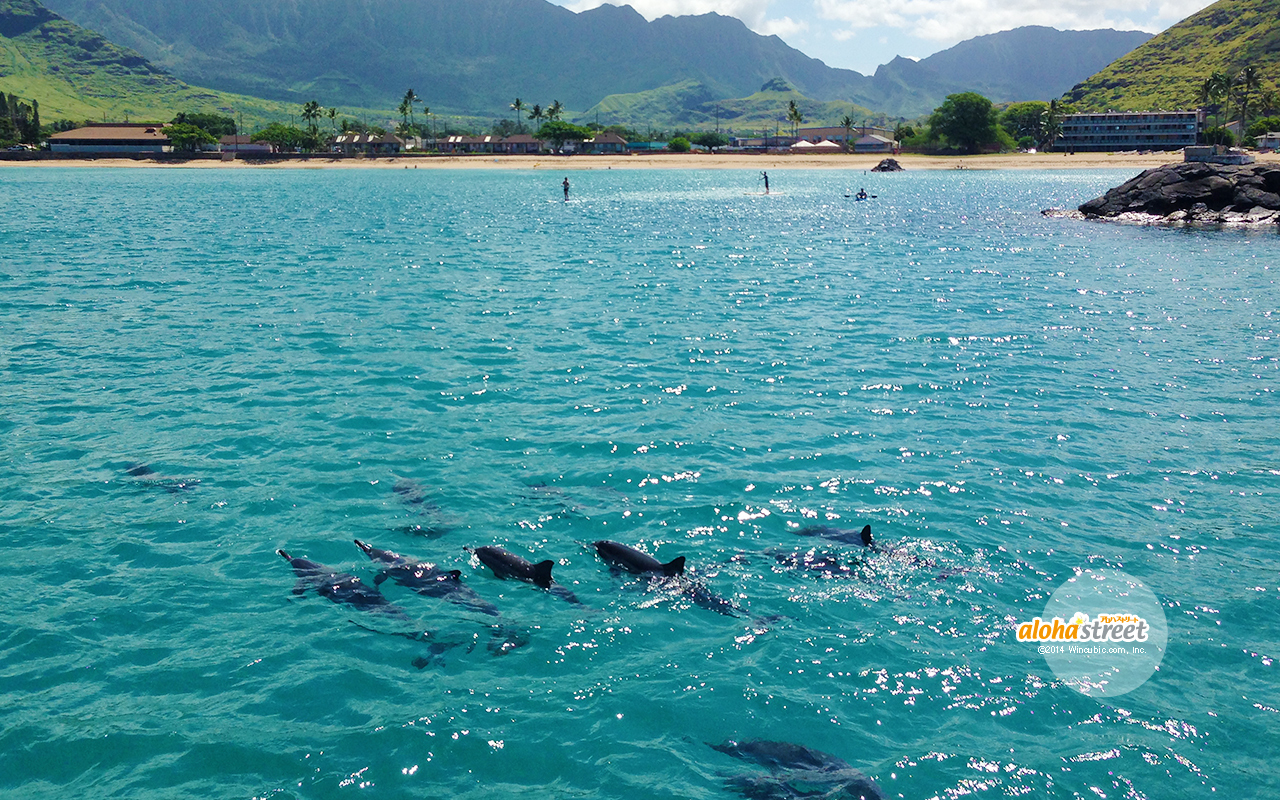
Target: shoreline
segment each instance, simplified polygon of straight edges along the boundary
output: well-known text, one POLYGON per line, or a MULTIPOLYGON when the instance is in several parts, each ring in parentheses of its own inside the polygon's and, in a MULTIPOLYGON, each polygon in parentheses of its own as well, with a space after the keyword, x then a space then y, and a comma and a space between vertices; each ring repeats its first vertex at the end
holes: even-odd
MULTIPOLYGON (((887 156, 876 154, 790 154, 762 155, 725 154, 582 155, 566 156, 498 155, 406 155, 363 158, 294 157, 278 160, 240 159, 228 160, 204 158, 187 160, 118 158, 64 158, 0 160, 0 168, 38 169, 64 167, 194 169, 457 169, 575 171, 614 169, 650 170, 657 169, 826 170, 869 171, 887 156)), ((905 154, 894 157, 908 171, 959 170, 1017 170, 1146 169, 1180 161, 1180 153, 1175 152, 1133 153, 1082 153, 1071 155, 1059 153, 932 156, 905 154)), ((1280 163, 1280 153, 1257 154, 1258 163, 1280 163)))

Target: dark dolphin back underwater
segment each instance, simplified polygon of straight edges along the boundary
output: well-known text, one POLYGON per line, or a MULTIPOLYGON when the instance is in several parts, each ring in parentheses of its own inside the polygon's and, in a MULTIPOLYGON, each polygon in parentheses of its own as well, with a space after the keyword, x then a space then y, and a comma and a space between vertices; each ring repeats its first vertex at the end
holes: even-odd
POLYGON ((1272 760, 1280 732, 1280 595, 1273 544, 1280 465, 1276 399, 1279 236, 1130 228, 1041 219, 1040 207, 1074 205, 1131 176, 1121 173, 772 173, 774 196, 755 196, 757 172, 578 171, 566 204, 555 172, 509 173, 406 171, 3 170, 0 174, 0 567, 10 600, 1 616, 0 794, 17 797, 345 797, 363 789, 381 796, 710 798, 860 791, 860 775, 889 797, 1263 796, 1280 792, 1272 760), (1170 645, 1159 672, 1136 692, 1101 703, 1070 691, 1014 633, 1066 578, 1085 568, 1120 568, 1144 581, 1166 606, 1170 645), (591 544, 616 541, 666 564, 685 557, 682 583, 611 570, 591 544), (470 552, 495 545, 531 564, 554 561, 554 592, 497 576, 470 552), (769 767, 706 744, 761 741, 754 755, 808 753, 832 768, 769 767), (299 577, 276 549, 340 575, 329 596, 291 592, 299 577), (353 538, 405 557, 401 586, 351 543, 353 538), (842 195, 862 185, 877 198, 856 204, 842 195))

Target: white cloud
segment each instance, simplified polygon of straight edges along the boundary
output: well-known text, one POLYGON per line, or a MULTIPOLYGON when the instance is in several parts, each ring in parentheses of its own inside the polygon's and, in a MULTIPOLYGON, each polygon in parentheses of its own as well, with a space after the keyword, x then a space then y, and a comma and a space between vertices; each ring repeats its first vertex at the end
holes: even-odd
POLYGON ((765 35, 775 35, 784 38, 806 32, 810 29, 807 21, 793 21, 789 16, 778 19, 766 19, 763 24, 758 27, 753 28, 756 32, 765 35))
POLYGON ((848 31, 877 27, 895 28, 916 37, 948 44, 977 36, 1028 25, 1042 25, 1063 29, 1087 29, 1110 28, 1156 32, 1168 25, 1154 22, 1152 16, 1176 21, 1210 4, 1211 0, 1163 0, 1156 15, 1147 12, 1152 0, 1100 3, 1095 0, 1027 0, 1015 3, 1008 0, 903 0, 893 3, 875 3, 864 0, 814 0, 819 17, 848 25, 848 31), (1135 22, 1134 16, 1148 18, 1135 22))

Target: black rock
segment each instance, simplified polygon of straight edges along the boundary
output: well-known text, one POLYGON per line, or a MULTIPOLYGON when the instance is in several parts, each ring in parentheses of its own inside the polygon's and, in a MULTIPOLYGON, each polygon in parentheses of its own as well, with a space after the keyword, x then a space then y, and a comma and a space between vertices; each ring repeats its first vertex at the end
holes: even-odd
POLYGON ((1192 162, 1166 165, 1148 170, 1103 195, 1079 206, 1079 210, 1087 218, 1119 218, 1136 221, 1194 222, 1260 224, 1280 223, 1280 167, 1271 164, 1231 165, 1192 162))
POLYGON ((871 172, 891 172, 904 171, 904 169, 894 158, 885 158, 878 165, 872 168, 871 172))

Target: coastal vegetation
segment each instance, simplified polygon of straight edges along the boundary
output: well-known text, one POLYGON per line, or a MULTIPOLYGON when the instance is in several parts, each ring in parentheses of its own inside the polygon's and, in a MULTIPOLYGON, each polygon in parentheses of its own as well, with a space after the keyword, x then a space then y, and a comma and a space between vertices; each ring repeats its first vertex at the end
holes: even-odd
POLYGON ((0 146, 12 146, 19 143, 33 145, 41 141, 41 128, 38 101, 33 100, 27 101, 15 95, 6 96, 4 92, 0 92, 0 146))
POLYGON ((288 116, 287 104, 191 86, 171 76, 134 51, 113 44, 100 35, 69 22, 34 0, 0 0, 0 91, 24 98, 28 106, 38 99, 40 115, 47 120, 164 119, 180 108, 202 113, 235 113, 253 124, 288 116))
POLYGON ((1233 82, 1242 71, 1251 68, 1258 87, 1249 91, 1249 103, 1257 100, 1266 91, 1274 91, 1274 82, 1280 78, 1280 7, 1275 0, 1221 0, 1165 30, 1067 92, 1064 98, 1084 111, 1131 111, 1192 109, 1212 100, 1224 87, 1217 86, 1206 96, 1206 79, 1220 73, 1233 82))

